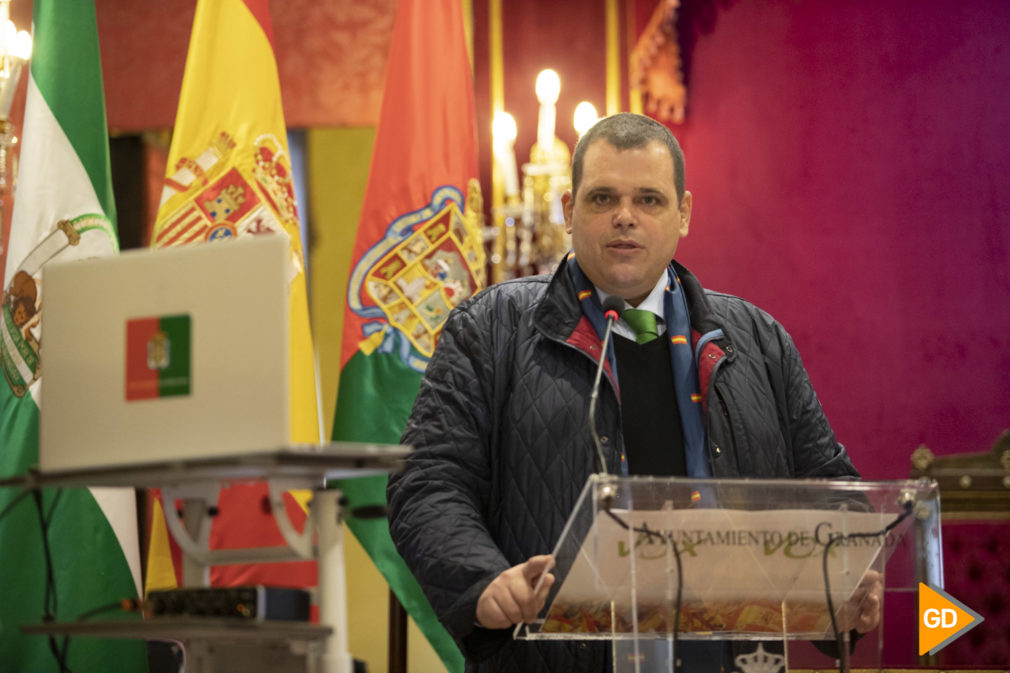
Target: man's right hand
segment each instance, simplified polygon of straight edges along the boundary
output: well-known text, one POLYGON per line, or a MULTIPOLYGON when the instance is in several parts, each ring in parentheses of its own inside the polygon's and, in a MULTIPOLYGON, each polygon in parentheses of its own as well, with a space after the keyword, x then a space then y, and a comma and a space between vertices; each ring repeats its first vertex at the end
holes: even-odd
POLYGON ((476 616, 479 625, 489 629, 502 629, 510 627, 521 622, 532 623, 543 606, 548 592, 554 581, 554 576, 547 572, 555 565, 551 555, 541 555, 533 557, 503 572, 491 582, 481 595, 477 603, 476 616), (535 590, 541 576, 547 573, 538 593, 535 590))

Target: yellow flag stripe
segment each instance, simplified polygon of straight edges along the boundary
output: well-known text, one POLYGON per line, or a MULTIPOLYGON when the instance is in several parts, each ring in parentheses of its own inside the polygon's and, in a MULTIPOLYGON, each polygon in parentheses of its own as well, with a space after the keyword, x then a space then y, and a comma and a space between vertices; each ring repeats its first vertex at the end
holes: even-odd
POLYGON ((176 576, 172 559, 168 533, 163 510, 160 500, 153 498, 153 506, 151 530, 148 552, 147 572, 145 580, 145 595, 153 590, 172 589, 177 588, 176 576))

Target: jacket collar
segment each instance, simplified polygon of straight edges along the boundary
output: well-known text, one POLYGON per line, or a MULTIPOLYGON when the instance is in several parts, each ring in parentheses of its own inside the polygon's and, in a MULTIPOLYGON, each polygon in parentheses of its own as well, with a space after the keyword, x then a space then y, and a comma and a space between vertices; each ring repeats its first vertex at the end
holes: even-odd
MULTIPOLYGON (((582 318, 582 309, 577 298, 575 286, 566 268, 570 260, 566 257, 556 268, 550 281, 543 300, 535 309, 533 320, 538 329, 550 338, 565 341, 571 336, 582 318)), ((706 334, 715 330, 723 329, 723 325, 712 312, 705 291, 700 282, 687 268, 673 260, 673 265, 681 281, 681 286, 685 293, 692 329, 700 334, 706 334)))
POLYGON ((681 286, 685 293, 692 329, 700 334, 706 334, 716 330, 723 329, 723 325, 712 312, 706 293, 697 277, 685 267, 674 260, 672 263, 681 281, 681 286))
POLYGON ((565 257, 554 271, 543 299, 536 308, 533 319, 534 325, 549 338, 562 341, 568 340, 582 319, 583 313, 577 297, 576 288, 567 270, 568 257, 565 257))

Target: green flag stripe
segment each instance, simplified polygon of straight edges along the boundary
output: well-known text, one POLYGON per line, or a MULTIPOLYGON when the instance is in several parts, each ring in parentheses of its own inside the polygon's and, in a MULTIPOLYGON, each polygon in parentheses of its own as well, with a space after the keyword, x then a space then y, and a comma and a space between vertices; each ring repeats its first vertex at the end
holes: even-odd
POLYGON ((421 375, 405 365, 398 355, 377 353, 366 356, 359 350, 347 363, 341 373, 332 437, 336 441, 350 441, 398 444, 420 386, 421 375), (381 407, 382 413, 377 413, 377 406, 381 407))
POLYGON ((46 25, 46 31, 36 30, 31 63, 31 76, 43 98, 74 148, 88 175, 100 204, 114 228, 117 220, 109 169, 110 157, 96 19, 93 3, 85 1, 60 3, 35 2, 34 26, 46 25))
MULTIPOLYGON (((421 375, 404 364, 398 355, 378 353, 367 355, 358 350, 351 358, 341 372, 332 438, 336 441, 354 441, 398 444, 420 385, 421 375), (381 414, 376 408, 381 404, 381 414)), ((456 673, 464 669, 463 657, 452 638, 439 621, 419 585, 394 547, 386 520, 357 520, 350 518, 348 526, 389 584, 391 588, 449 671, 456 673)), ((371 505, 384 505, 387 477, 377 477, 342 480, 339 485, 348 501, 348 509, 371 505)))
MULTIPOLYGON (((3 450, 0 450, 0 477, 22 474, 30 467, 36 464, 38 460, 38 408, 30 395, 19 397, 15 396, 5 380, 0 379, 0 428, 2 428, 3 450)), ((15 489, 0 489, 0 497, 8 496, 16 496, 15 489)), ((0 533, 10 524, 0 521, 0 533)))
MULTIPOLYGON (((396 551, 391 541, 387 519, 356 519, 352 517, 347 520, 348 527, 386 579, 397 598, 418 626, 448 670, 452 672, 463 671, 464 665, 462 654, 449 634, 439 622, 430 604, 413 575, 396 551)), ((375 495, 383 496, 388 478, 383 476, 342 481, 340 486, 352 509, 365 504, 384 504, 384 497, 375 502, 375 495)))

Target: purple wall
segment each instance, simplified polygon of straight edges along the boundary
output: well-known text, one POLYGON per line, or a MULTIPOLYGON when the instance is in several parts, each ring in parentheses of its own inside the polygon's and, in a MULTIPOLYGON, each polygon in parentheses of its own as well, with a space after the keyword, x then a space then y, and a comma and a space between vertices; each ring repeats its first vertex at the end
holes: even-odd
POLYGON ((691 232, 677 254, 710 287, 742 295, 775 315, 793 335, 837 434, 866 478, 891 479, 908 475, 910 453, 922 442, 938 454, 987 450, 1000 431, 1010 426, 1010 40, 1010 4, 996 0, 849 1, 685 0, 680 26, 690 70, 688 122, 674 129, 684 146, 695 209, 691 232))

